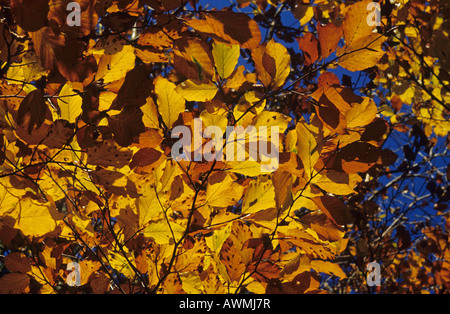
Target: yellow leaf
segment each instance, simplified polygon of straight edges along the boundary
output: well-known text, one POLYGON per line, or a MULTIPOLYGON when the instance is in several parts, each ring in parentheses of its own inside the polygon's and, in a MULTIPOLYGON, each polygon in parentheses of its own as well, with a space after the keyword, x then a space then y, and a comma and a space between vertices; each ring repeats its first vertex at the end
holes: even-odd
POLYGON ((261 174, 261 169, 262 167, 260 163, 256 161, 248 160, 244 160, 246 161, 232 161, 226 162, 226 169, 234 173, 238 173, 247 176, 251 177, 255 177, 261 174))
POLYGON ((346 45, 347 46, 353 45, 353 43, 360 39, 369 36, 372 32, 375 26, 367 24, 367 18, 370 12, 367 8, 368 3, 372 1, 368 0, 365 0, 363 1, 359 1, 348 7, 345 16, 343 23, 343 32, 346 45))
POLYGON ((228 45, 220 43, 213 43, 212 52, 217 72, 222 79, 227 79, 233 72, 238 62, 240 54, 240 49, 239 45, 228 45))
MULTIPOLYGON (((266 100, 261 98, 253 91, 249 91, 244 94, 244 97, 240 98, 238 104, 234 107, 233 112, 234 118, 237 120, 241 118, 245 114, 244 120, 252 120, 254 115, 261 113, 264 109, 266 104, 266 100)), ((244 121, 246 122, 242 124, 240 120, 238 125, 247 126, 249 121, 244 121)))
POLYGON ((348 277, 346 275, 343 271, 338 264, 328 261, 316 260, 312 260, 310 264, 311 268, 320 273, 332 274, 333 275, 340 277, 340 279, 344 279, 348 277))
POLYGON ((304 25, 306 24, 313 18, 314 14, 314 10, 312 5, 306 4, 297 4, 297 6, 295 9, 294 13, 295 17, 299 19, 300 25, 304 25))
MULTIPOLYGON (((319 158, 322 147, 323 137, 322 125, 317 122, 314 124, 308 124, 304 121, 299 121, 296 126, 297 136, 297 151, 299 156, 302 161, 304 168, 308 178, 310 178, 313 174, 314 166, 319 158)), ((319 119, 314 119, 317 121, 319 119)))
POLYGON ((185 292, 189 294, 199 294, 203 292, 203 285, 199 273, 195 272, 184 272, 180 274, 180 278, 182 282, 182 287, 185 292))
POLYGON ((91 223, 91 219, 87 217, 83 217, 74 212, 73 211, 72 220, 72 221, 78 229, 82 232, 87 232, 88 235, 92 237, 94 237, 94 231, 93 226, 91 223))
POLYGON ((110 264, 110 266, 128 278, 132 279, 136 275, 132 267, 128 261, 133 262, 134 262, 134 258, 132 254, 128 254, 126 258, 122 254, 115 252, 111 251, 108 255, 108 260, 110 264))
POLYGON ((95 272, 101 267, 101 263, 97 261, 84 260, 79 262, 80 268, 81 277, 80 284, 81 285, 87 284, 89 279, 91 275, 95 272))
POLYGON ((220 127, 224 134, 226 132, 226 128, 228 124, 228 121, 227 116, 228 112, 225 108, 221 107, 215 109, 215 111, 211 112, 207 110, 202 111, 200 115, 200 117, 205 127, 213 126, 217 126, 220 127))
POLYGON ((158 109, 164 122, 169 129, 171 129, 174 123, 178 118, 181 113, 185 111, 185 101, 182 96, 175 91, 176 85, 168 80, 162 77, 158 77, 155 81, 155 92, 157 96, 158 109))
POLYGON ((77 118, 82 112, 82 98, 73 90, 69 84, 65 84, 59 94, 58 103, 61 113, 61 118, 66 120, 71 123, 75 123, 77 118))
POLYGON ((141 228, 146 226, 151 220, 158 219, 163 214, 164 210, 162 204, 164 200, 160 198, 161 197, 157 195, 154 184, 147 184, 139 191, 141 195, 137 201, 139 220, 139 227, 141 228))
POLYGON ((280 132, 278 133, 283 134, 287 128, 289 123, 292 119, 289 117, 283 114, 276 112, 263 110, 265 111, 263 111, 257 115, 255 125, 256 128, 267 127, 270 131, 270 127, 278 127, 280 132))
POLYGON ((297 133, 295 129, 288 131, 287 135, 286 136, 286 151, 291 152, 297 153, 296 142, 297 144, 297 133))
POLYGON ((144 125, 148 128, 159 129, 159 124, 158 111, 156 105, 153 100, 151 96, 150 96, 146 99, 146 103, 141 108, 141 109, 143 113, 143 118, 142 118, 144 125))
POLYGON ((339 61, 339 65, 351 71, 359 71, 374 66, 383 55, 384 51, 381 49, 381 45, 385 38, 384 36, 373 32, 375 26, 368 23, 367 20, 371 11, 367 9, 367 5, 372 1, 368 0, 367 0, 357 2, 349 7, 346 12, 342 27, 345 41, 345 46, 337 49, 337 56, 340 56, 339 61))
POLYGON ((112 105, 117 95, 116 93, 110 91, 106 91, 99 94, 99 106, 98 110, 100 111, 104 111, 109 110, 108 115, 117 114, 121 113, 118 110, 110 110, 111 105, 112 105))
POLYGON ((144 229, 143 234, 147 237, 151 238, 158 244, 173 244, 179 240, 183 235, 186 229, 180 225, 173 222, 169 222, 165 220, 162 220, 157 222, 151 223, 144 229))
POLYGON ((54 230, 57 225, 56 219, 58 219, 59 213, 57 212, 55 204, 52 202, 40 203, 29 198, 25 198, 17 205, 14 212, 16 220, 15 226, 14 227, 21 230, 26 236, 41 236, 54 230))
POLYGON ((209 248, 214 252, 217 254, 219 254, 223 244, 230 234, 232 225, 233 224, 229 223, 224 227, 220 229, 214 230, 212 236, 206 238, 206 243, 209 248))
POLYGON ((129 45, 125 45, 120 52, 111 55, 103 54, 98 62, 98 69, 96 77, 96 80, 103 78, 104 83, 109 83, 121 79, 125 77, 126 73, 134 68, 136 58, 133 47, 129 45))
POLYGON ((36 266, 32 265, 32 269, 28 274, 34 278, 42 287, 39 289, 39 293, 42 294, 53 294, 56 292, 53 288, 50 283, 52 282, 51 278, 44 272, 40 266, 36 266))
POLYGON ((2 177, 0 180, 0 215, 2 216, 9 213, 20 201, 21 196, 25 195, 26 190, 17 189, 13 188, 13 187, 9 181, 9 177, 2 177))
POLYGON ((195 82, 191 80, 187 80, 181 83, 176 87, 175 91, 184 98, 188 101, 194 101, 203 102, 211 100, 214 98, 218 90, 217 86, 213 84, 206 84, 198 82, 195 82))
POLYGON ((258 212, 264 210, 272 208, 276 208, 275 195, 275 189, 273 184, 271 180, 266 176, 256 178, 258 179, 251 181, 248 188, 242 203, 242 214, 250 214, 258 212))
POLYGON ((382 49, 381 45, 385 41, 385 37, 376 33, 371 33, 367 36, 357 40, 353 40, 351 44, 337 49, 337 54, 339 57, 339 65, 350 71, 360 71, 376 65, 377 63, 385 53, 382 49))
POLYGON ((267 43, 266 50, 266 54, 274 59, 275 65, 275 72, 273 75, 270 70, 267 72, 271 73, 274 82, 274 86, 277 88, 282 86, 289 75, 291 70, 290 66, 291 60, 289 53, 285 46, 279 43, 276 43, 273 39, 267 43))
POLYGON ((218 172, 213 174, 209 177, 208 184, 206 190, 206 204, 213 207, 227 207, 236 204, 241 198, 243 193, 244 187, 236 182, 236 177, 234 174, 230 174, 222 172, 218 172))
POLYGON ((345 113, 345 115, 347 122, 347 127, 350 128, 365 126, 367 125, 375 119, 377 112, 377 108, 375 102, 371 99, 366 97, 361 104, 353 103, 353 107, 345 113))

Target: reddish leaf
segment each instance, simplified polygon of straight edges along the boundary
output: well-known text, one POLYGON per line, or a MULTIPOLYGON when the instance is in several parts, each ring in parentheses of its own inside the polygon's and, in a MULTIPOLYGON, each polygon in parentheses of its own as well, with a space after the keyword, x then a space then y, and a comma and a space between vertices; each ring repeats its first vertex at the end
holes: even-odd
POLYGON ((137 107, 133 106, 126 106, 120 114, 113 116, 108 118, 108 122, 113 132, 115 141, 121 146, 124 147, 128 146, 134 142, 138 142, 138 137, 141 133, 145 132, 145 127, 142 120, 143 114, 141 110, 137 107))
POLYGON ((143 148, 133 155, 133 157, 129 165, 130 169, 133 169, 137 167, 145 167, 151 165, 157 161, 161 158, 162 154, 161 152, 156 150, 153 148, 143 148))
POLYGON ((306 33, 305 35, 297 39, 299 46, 299 48, 303 51, 305 58, 305 65, 308 66, 312 64, 318 60, 319 56, 318 39, 311 33, 306 33))
POLYGON ((3 275, 0 279, 0 294, 19 294, 24 293, 26 288, 28 287, 30 282, 30 278, 28 275, 19 273, 10 273, 3 275))
POLYGON ((321 58, 325 59, 333 52, 335 51, 342 36, 342 31, 341 27, 337 27, 335 24, 331 23, 327 24, 328 25, 323 26, 318 22, 317 29, 318 35, 318 39, 320 43, 321 58))
POLYGON ((27 257, 20 253, 16 252, 14 253, 8 254, 5 258, 4 262, 7 269, 11 272, 15 272, 26 273, 30 271, 31 271, 31 265, 27 257))
POLYGON ((324 214, 326 214, 331 220, 335 222, 339 225, 344 225, 352 222, 352 217, 347 207, 341 200, 336 197, 328 195, 323 196, 314 198, 313 200, 314 202, 324 214))

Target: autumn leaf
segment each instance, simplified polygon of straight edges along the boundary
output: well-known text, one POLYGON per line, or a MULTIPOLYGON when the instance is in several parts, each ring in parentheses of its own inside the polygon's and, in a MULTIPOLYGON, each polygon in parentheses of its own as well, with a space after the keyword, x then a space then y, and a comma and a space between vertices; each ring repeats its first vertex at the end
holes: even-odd
POLYGON ((164 122, 169 129, 171 129, 173 125, 178 118, 181 113, 185 110, 185 100, 176 90, 176 85, 164 78, 160 77, 155 81, 155 93, 157 97, 158 110, 164 122))
POLYGON ((154 222, 149 224, 143 231, 144 235, 148 237, 153 239, 156 243, 161 244, 173 244, 181 238, 185 232, 185 228, 178 224, 173 222, 169 223, 166 221, 160 221, 158 222, 154 222))
POLYGON ((217 72, 222 79, 227 79, 233 72, 238 62, 240 54, 240 49, 238 45, 227 45, 220 43, 213 43, 212 53, 214 58, 215 65, 217 72))
POLYGON ((30 198, 26 198, 18 204, 12 214, 15 221, 15 228, 20 229, 26 236, 41 236, 54 230, 57 225, 57 220, 60 220, 60 214, 56 210, 55 204, 50 202, 42 203, 30 199, 30 198), (36 221, 40 221, 37 225, 36 221))
POLYGON ((127 72, 131 70, 135 67, 135 60, 136 58, 133 47, 128 45, 123 47, 121 51, 115 54, 110 55, 106 54, 101 55, 98 62, 98 70, 96 75, 96 79, 103 79, 103 82, 110 83, 118 80, 124 77, 127 72))
POLYGON ((299 47, 303 52, 305 56, 305 65, 309 66, 315 62, 319 59, 319 54, 318 45, 319 41, 318 40, 313 34, 309 33, 308 33, 303 36, 297 39, 299 46, 299 47))
POLYGON ((11 273, 5 275, 0 278, 0 293, 5 294, 21 294, 25 292, 28 287, 30 282, 30 278, 28 275, 19 273, 11 273))
POLYGON ((66 120, 71 123, 75 123, 77 117, 79 117, 82 112, 82 97, 75 91, 73 89, 69 84, 65 84, 61 90, 59 94, 58 103, 60 110, 61 118, 66 120))
POLYGON ((213 84, 204 84, 199 82, 195 82, 190 80, 188 80, 178 85, 175 89, 176 93, 182 96, 185 100, 190 101, 196 101, 203 102, 211 100, 214 98, 218 91, 218 87, 213 84))
POLYGON ((320 50, 321 58, 325 59, 333 52, 335 51, 342 36, 342 31, 341 27, 337 27, 334 23, 330 23, 324 26, 320 25, 317 26, 318 36, 318 40, 320 43, 320 50))
POLYGON ((214 174, 209 178, 208 183, 206 190, 206 194, 205 199, 207 204, 212 207, 225 207, 236 204, 242 196, 243 187, 239 184, 235 182, 233 174, 228 174, 219 172, 214 174))
POLYGON ((207 15, 205 20, 197 20, 193 19, 188 22, 188 25, 198 31, 212 37, 217 40, 232 44, 239 45, 244 49, 253 49, 257 47, 261 40, 261 34, 257 23, 245 14, 228 11, 222 11, 207 15))
POLYGON ((322 136, 323 137, 321 124, 317 123, 313 124, 308 124, 304 121, 300 121, 296 126, 297 138, 297 151, 300 158, 301 159, 305 169, 305 172, 309 178, 313 175, 314 167, 317 162, 319 158, 322 147, 321 140, 322 136))
POLYGON ((367 9, 368 0, 366 0, 354 4, 348 8, 342 28, 346 46, 337 49, 337 54, 339 57, 339 64, 343 67, 351 71, 357 71, 365 69, 375 65, 379 59, 383 56, 384 52, 381 47, 381 45, 385 40, 383 36, 373 32, 374 26, 372 26, 367 23, 367 19, 369 12, 367 9))
POLYGON ((350 128, 364 126, 368 124, 373 121, 376 115, 377 111, 376 105, 375 105, 374 101, 369 98, 365 98, 361 104, 353 104, 353 107, 346 112, 347 127, 350 128))
POLYGON ((275 198, 275 190, 273 185, 269 178, 265 177, 259 177, 256 181, 252 181, 249 186, 243 200, 242 209, 242 214, 250 214, 258 212, 262 210, 268 209, 276 207, 275 198))
POLYGON ((281 44, 271 40, 267 44, 259 46, 259 48, 252 51, 252 57, 255 62, 255 66, 258 73, 259 78, 264 86, 268 86, 273 83, 276 89, 282 86, 289 75, 291 70, 290 65, 291 60, 287 49, 281 44))

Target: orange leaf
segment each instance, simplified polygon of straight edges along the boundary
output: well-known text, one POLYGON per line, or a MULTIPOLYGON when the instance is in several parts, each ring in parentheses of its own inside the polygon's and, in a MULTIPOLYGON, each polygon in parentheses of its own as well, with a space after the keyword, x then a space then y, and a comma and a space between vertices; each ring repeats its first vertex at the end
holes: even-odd
POLYGON ((297 39, 299 46, 299 48, 304 51, 303 52, 305 56, 305 65, 308 66, 312 64, 318 60, 319 56, 318 44, 319 42, 315 36, 311 33, 306 33, 305 35, 297 39))
POLYGON ((189 20, 188 25, 201 33, 203 33, 219 41, 234 44, 239 44, 244 49, 253 49, 257 48, 261 40, 261 35, 258 24, 245 13, 239 13, 228 11, 222 11, 209 14, 206 15, 206 20, 189 20))
POLYGON ((335 51, 342 36, 342 31, 341 27, 337 27, 335 24, 331 23, 327 24, 328 25, 322 26, 319 22, 317 28, 318 35, 318 39, 320 43, 321 54, 321 58, 325 59, 333 52, 335 51))

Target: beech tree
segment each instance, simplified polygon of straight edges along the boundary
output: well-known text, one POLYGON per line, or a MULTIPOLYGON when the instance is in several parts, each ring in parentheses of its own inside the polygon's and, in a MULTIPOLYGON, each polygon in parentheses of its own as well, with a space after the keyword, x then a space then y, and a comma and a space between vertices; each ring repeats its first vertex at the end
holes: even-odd
POLYGON ((393 293, 450 292, 449 240, 450 123, 448 62, 449 4, 445 1, 368 1, 240 0, 236 1, 134 0, 0 0, 0 170, 0 293, 166 293, 170 294, 269 293, 393 293), (380 286, 369 286, 367 263, 380 263, 380 286))

